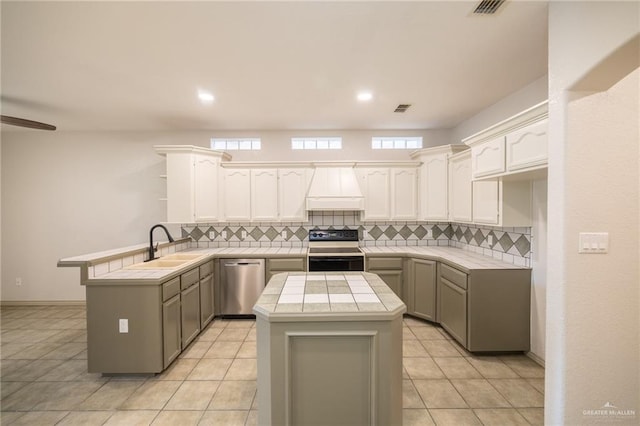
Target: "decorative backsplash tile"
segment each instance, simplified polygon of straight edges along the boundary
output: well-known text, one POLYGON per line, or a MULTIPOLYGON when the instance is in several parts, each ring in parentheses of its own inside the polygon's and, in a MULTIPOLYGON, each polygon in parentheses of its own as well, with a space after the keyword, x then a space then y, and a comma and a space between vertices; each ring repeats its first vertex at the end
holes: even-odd
POLYGON ((345 228, 358 229, 363 246, 392 246, 425 245, 452 246, 494 257, 508 262, 526 266, 530 266, 531 234, 530 228, 479 227, 474 225, 452 223, 410 222, 361 222, 358 212, 310 212, 309 222, 267 223, 226 223, 204 224, 183 224, 181 228, 182 237, 190 237, 196 242, 198 247, 304 247, 308 245, 308 234, 310 230, 319 228, 340 229, 345 228))
POLYGON ((523 266, 530 266, 531 248, 531 228, 527 227, 521 228, 480 227, 473 225, 451 223, 452 233, 449 245, 482 254, 501 260, 523 266))

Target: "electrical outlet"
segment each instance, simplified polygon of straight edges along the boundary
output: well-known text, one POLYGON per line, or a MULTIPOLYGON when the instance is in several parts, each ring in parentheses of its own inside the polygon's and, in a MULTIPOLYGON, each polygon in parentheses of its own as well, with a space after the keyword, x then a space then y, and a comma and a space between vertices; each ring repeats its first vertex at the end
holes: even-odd
POLYGON ((210 231, 209 234, 209 238, 210 240, 214 240, 215 236, 215 231, 210 231))
POLYGON ((365 229, 364 231, 363 229, 362 235, 363 239, 367 239, 368 235, 368 231, 365 229))
POLYGON ((489 246, 493 246, 493 237, 492 235, 488 235, 486 239, 487 239, 487 244, 488 242, 489 246))
POLYGON ((242 230, 241 232, 241 236, 242 240, 246 239, 247 235, 247 231, 246 230, 242 230))
POLYGON ((22 284, 22 279, 21 277, 17 277, 15 280, 15 285, 17 286, 21 286, 22 284))
POLYGON ((282 238, 285 239, 287 238, 287 231, 285 230, 283 230, 281 234, 282 238))
POLYGON ((119 332, 122 333, 128 333, 128 319, 119 319, 119 332))
POLYGON ((223 240, 226 240, 227 238, 227 232, 228 231, 225 230, 221 231, 220 235, 223 240))

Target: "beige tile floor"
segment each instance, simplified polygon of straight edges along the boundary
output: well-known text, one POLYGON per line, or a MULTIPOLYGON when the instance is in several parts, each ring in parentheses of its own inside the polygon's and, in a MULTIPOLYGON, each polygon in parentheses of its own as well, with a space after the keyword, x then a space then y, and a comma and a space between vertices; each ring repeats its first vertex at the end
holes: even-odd
MULTIPOLYGON (((152 377, 106 377, 87 373, 85 311, 83 307, 3 307, 0 311, 0 410, 0 424, 8 425, 257 425, 255 324, 252 320, 214 321, 165 372, 152 377)), ((473 356, 455 343, 440 327, 406 316, 404 322, 403 425, 498 425, 543 424, 544 369, 523 355, 495 356, 473 356)))

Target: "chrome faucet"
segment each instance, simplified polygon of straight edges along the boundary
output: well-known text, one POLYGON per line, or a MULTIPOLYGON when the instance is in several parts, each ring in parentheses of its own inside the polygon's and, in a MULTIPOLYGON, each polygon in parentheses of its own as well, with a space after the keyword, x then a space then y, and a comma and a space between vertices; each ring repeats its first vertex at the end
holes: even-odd
POLYGON ((158 249, 158 244, 157 242, 154 248, 153 239, 153 231, 158 227, 162 228, 165 232, 168 238, 169 242, 174 242, 174 240, 165 226, 161 224, 157 224, 153 226, 152 226, 150 230, 150 238, 149 254, 148 259, 144 261, 147 262, 156 259, 155 254, 155 253, 158 249))

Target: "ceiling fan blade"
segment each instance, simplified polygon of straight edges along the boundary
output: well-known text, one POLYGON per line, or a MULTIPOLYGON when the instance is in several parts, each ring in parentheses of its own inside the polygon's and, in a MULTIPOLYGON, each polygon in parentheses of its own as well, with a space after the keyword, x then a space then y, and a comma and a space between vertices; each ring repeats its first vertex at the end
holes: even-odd
POLYGON ((0 122, 5 124, 36 129, 43 130, 48 130, 52 131, 56 130, 56 126, 40 122, 19 118, 10 116, 0 115, 0 122))

